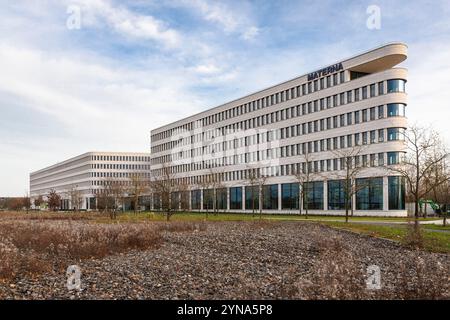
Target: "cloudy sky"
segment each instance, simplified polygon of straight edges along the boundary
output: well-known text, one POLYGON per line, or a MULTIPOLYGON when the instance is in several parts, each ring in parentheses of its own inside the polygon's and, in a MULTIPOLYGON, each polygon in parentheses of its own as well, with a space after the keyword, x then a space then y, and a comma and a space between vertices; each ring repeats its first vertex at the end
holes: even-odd
POLYGON ((408 116, 411 122, 422 121, 433 124, 450 141, 450 6, 449 0, 417 1, 315 1, 272 1, 142 0, 126 1, 104 0, 54 0, 18 1, 0 0, 0 196, 25 195, 30 172, 87 151, 130 151, 145 152, 149 150, 149 133, 151 129, 302 74, 388 42, 401 41, 409 45, 409 60, 402 65, 410 69, 408 116), (380 30, 367 28, 367 7, 377 5, 381 11, 381 26, 380 30), (77 24, 78 10, 81 18, 79 29, 77 24))

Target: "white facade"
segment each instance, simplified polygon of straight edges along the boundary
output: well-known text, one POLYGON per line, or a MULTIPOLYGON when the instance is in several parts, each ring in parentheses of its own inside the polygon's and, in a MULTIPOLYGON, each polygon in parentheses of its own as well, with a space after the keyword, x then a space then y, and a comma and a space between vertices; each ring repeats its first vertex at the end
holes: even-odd
POLYGON ((401 132, 407 127, 406 109, 407 97, 405 90, 407 70, 396 66, 407 58, 407 45, 400 43, 393 43, 375 49, 296 78, 156 129, 151 132, 151 155, 152 175, 159 175, 163 166, 169 166, 179 183, 190 185, 189 200, 191 210, 205 210, 202 187, 213 176, 219 176, 224 188, 221 192, 221 210, 237 212, 251 211, 245 200, 248 187, 249 173, 253 170, 266 177, 265 186, 264 211, 274 213, 297 213, 299 202, 295 197, 297 180, 293 173, 304 169, 306 162, 311 162, 311 178, 318 183, 311 185, 308 195, 314 200, 309 212, 320 214, 343 214, 339 185, 335 183, 344 177, 343 162, 337 155, 358 146, 362 150, 354 159, 364 168, 358 175, 359 183, 367 183, 367 188, 362 188, 354 198, 355 215, 406 215, 404 204, 404 188, 401 180, 386 168, 398 163, 406 150, 401 132))
POLYGON ((136 174, 140 174, 144 179, 149 179, 150 175, 150 154, 146 153, 97 152, 89 152, 37 171, 30 174, 30 197, 33 199, 41 195, 46 196, 53 188, 62 198, 61 209, 69 209, 74 207, 70 200, 70 191, 75 189, 80 193, 82 198, 81 209, 89 210, 94 208, 96 195, 101 191, 106 180, 121 181, 125 184, 129 183, 131 175, 136 174))

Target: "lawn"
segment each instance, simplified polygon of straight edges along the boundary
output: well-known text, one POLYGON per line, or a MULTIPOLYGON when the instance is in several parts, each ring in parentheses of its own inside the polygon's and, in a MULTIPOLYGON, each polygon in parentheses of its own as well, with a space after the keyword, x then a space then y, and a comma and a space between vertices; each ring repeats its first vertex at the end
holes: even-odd
MULTIPOLYGON (((172 215, 170 219, 174 221, 202 221, 206 219, 209 221, 245 221, 260 220, 259 213, 251 214, 253 213, 221 213, 215 214, 211 212, 207 216, 205 212, 180 212, 172 215)), ((345 221, 345 216, 321 215, 309 215, 307 219, 305 215, 291 214, 263 214, 262 219, 267 220, 290 221, 345 221)), ((161 212, 141 212, 137 213, 131 212, 127 212, 123 213, 118 213, 117 221, 122 222, 154 221, 164 221, 166 218, 165 214, 161 212)), ((371 221, 380 222, 384 221, 389 222, 403 222, 408 221, 408 218, 400 217, 358 217, 349 217, 349 221, 371 221)), ((109 219, 107 215, 101 215, 98 221, 105 222, 109 219)), ((430 221, 435 220, 438 218, 420 218, 419 221, 430 221)))
MULTIPOLYGON (((390 225, 388 226, 356 223, 332 222, 322 222, 322 223, 335 228, 347 230, 358 233, 367 234, 374 237, 390 239, 395 241, 402 242, 407 232, 407 225, 395 225, 397 226, 390 225)), ((434 229, 445 228, 441 226, 434 226, 424 225, 422 228, 425 242, 423 247, 429 252, 450 253, 450 232, 434 232, 429 229, 434 229)), ((445 230, 449 230, 447 226, 445 230)))

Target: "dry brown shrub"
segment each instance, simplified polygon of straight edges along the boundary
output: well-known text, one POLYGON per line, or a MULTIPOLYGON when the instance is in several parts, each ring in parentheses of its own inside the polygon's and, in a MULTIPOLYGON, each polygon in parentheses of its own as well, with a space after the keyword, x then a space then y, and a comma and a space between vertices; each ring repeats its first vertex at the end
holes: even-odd
POLYGON ((198 222, 189 222, 177 221, 173 221, 171 222, 161 222, 157 223, 157 226, 158 230, 162 231, 173 232, 194 232, 205 231, 207 227, 206 223, 202 221, 198 222))
POLYGON ((365 297, 366 293, 365 275, 360 262, 356 260, 350 249, 347 247, 339 237, 334 237, 328 238, 322 237, 317 244, 319 252, 316 263, 315 263, 309 279, 299 283, 299 292, 300 298, 309 299, 361 299, 365 297))
POLYGON ((0 212, 0 221, 3 220, 71 220, 76 221, 80 220, 82 221, 86 220, 90 220, 101 217, 101 214, 97 212, 60 212, 40 211, 27 213, 23 212, 14 212, 9 211, 5 212, 0 212))
POLYGON ((413 249, 423 249, 425 244, 423 232, 422 228, 418 223, 417 225, 412 222, 413 223, 408 223, 407 227, 407 231, 403 239, 403 241, 404 245, 413 249))
POLYGON ((17 273, 37 273, 47 271, 53 267, 66 267, 68 263, 90 258, 99 258, 112 254, 134 250, 145 250, 159 245, 162 240, 159 230, 152 224, 148 223, 126 224, 107 224, 101 225, 67 221, 17 221, 0 222, 0 258, 2 262, 0 266, 0 278, 11 278, 17 273))
POLYGON ((414 299, 450 299, 450 273, 447 266, 446 268, 442 262, 438 260, 437 255, 426 255, 422 252, 415 250, 407 254, 403 257, 399 267, 399 272, 397 278, 397 284, 394 289, 392 298, 399 299, 405 299, 409 300, 414 299))

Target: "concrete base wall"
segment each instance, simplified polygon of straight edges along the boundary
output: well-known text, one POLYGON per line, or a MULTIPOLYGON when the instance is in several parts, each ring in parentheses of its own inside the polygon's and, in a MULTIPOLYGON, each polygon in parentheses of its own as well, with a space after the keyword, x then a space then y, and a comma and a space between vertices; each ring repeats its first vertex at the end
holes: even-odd
MULTIPOLYGON (((407 217, 408 215, 407 210, 375 211, 361 211, 355 210, 353 216, 381 217, 407 217)), ((309 210, 307 214, 312 215, 335 216, 345 216, 345 211, 339 210, 326 210, 328 211, 320 210, 309 210)), ((299 210, 263 210, 262 213, 267 214, 281 215, 286 214, 299 215, 299 210)), ((231 213, 252 214, 252 210, 219 210, 219 213, 231 213)), ((193 210, 193 212, 201 212, 206 213, 206 210, 193 210)), ((259 210, 255 210, 255 215, 259 214, 259 210)), ((303 216, 305 215, 305 211, 303 209, 301 215, 303 216)), ((213 211, 209 209, 209 213, 213 213, 213 211)), ((349 212, 349 216, 351 215, 349 212)))

